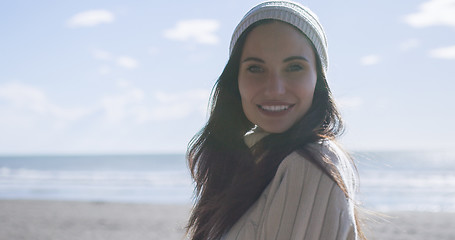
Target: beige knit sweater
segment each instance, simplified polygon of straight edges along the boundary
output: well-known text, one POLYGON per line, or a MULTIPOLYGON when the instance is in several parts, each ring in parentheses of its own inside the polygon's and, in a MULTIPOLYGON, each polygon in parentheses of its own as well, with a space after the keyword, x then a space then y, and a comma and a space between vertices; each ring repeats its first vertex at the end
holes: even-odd
MULTIPOLYGON (((320 240, 357 239, 353 205, 352 201, 347 199, 344 193, 335 182, 315 165, 299 154, 295 152, 285 158, 280 165, 275 176, 259 198, 229 231, 223 235, 223 240, 304 240, 320 240)), ((340 173, 348 189, 349 194, 354 197, 355 186, 353 169, 349 161, 333 142, 326 142, 322 144, 311 145, 312 151, 320 151, 332 160, 340 173)), ((262 138, 265 134, 254 134, 245 138, 246 143, 250 146, 262 138)))

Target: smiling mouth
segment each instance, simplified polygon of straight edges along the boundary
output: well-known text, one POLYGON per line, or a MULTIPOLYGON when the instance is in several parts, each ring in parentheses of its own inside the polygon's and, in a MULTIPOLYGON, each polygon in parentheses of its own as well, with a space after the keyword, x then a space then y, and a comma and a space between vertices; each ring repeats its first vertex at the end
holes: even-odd
POLYGON ((272 112, 280 112, 285 111, 289 109, 295 105, 257 105, 259 108, 265 111, 272 112))

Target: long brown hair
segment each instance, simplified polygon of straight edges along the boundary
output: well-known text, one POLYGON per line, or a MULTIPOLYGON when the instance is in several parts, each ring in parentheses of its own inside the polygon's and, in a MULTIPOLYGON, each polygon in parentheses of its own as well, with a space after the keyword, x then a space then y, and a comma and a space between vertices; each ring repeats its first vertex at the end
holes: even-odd
POLYGON ((347 193, 346 189, 338 173, 330 163, 306 150, 307 144, 337 137, 343 130, 342 120, 334 102, 319 60, 317 69, 318 75, 312 106, 305 115, 288 130, 282 133, 268 135, 255 145, 252 152, 244 142, 244 134, 255 126, 244 116, 238 85, 238 76, 240 57, 248 33, 255 27, 275 20, 262 20, 249 27, 238 40, 229 60, 215 85, 212 93, 210 117, 204 128, 189 142, 187 157, 192 176, 195 182, 195 204, 188 225, 188 231, 193 240, 218 239, 233 226, 257 199, 273 178, 279 165, 285 157, 294 151, 302 152, 336 182, 347 193), (255 159, 261 155, 261 161, 256 164, 255 159))

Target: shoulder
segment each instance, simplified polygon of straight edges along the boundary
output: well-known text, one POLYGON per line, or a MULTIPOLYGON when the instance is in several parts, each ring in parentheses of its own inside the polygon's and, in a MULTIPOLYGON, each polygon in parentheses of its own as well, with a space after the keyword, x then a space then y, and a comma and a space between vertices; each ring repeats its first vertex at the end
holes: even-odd
POLYGON ((334 166, 338 172, 343 181, 346 186, 346 191, 347 189, 349 195, 353 198, 358 188, 358 181, 357 177, 356 168, 352 159, 337 143, 333 141, 328 140, 313 146, 318 148, 322 155, 324 157, 330 161, 334 166))
POLYGON ((308 178, 313 179, 324 172, 312 162, 308 158, 308 156, 306 156, 300 152, 294 151, 283 159, 276 172, 275 176, 275 180, 277 180, 285 178, 289 181, 293 181, 295 183, 301 182, 308 178))
POLYGON ((316 178, 321 175, 325 178, 331 179, 326 173, 326 172, 321 169, 322 165, 317 164, 314 162, 324 162, 332 166, 332 168, 338 172, 341 179, 345 185, 348 192, 349 196, 354 197, 355 193, 357 190, 357 177, 355 167, 351 159, 335 142, 327 140, 322 142, 309 144, 306 149, 309 153, 308 155, 303 151, 294 151, 286 157, 284 159, 277 170, 276 177, 282 177, 286 174, 290 178, 304 178, 303 175, 307 175, 305 178, 316 178))
POLYGON ((285 171, 294 170, 302 170, 310 168, 317 168, 316 172, 324 172, 320 168, 316 162, 329 162, 331 165, 336 166, 340 164, 344 160, 340 153, 334 147, 334 143, 326 141, 319 143, 312 143, 307 145, 305 151, 297 150, 285 157, 278 168, 277 173, 285 171))
MULTIPOLYGON (((355 227, 353 203, 335 181, 318 166, 305 155, 297 151, 288 155, 281 163, 273 180, 269 190, 267 200, 279 202, 288 207, 288 211, 296 214, 291 217, 294 225, 307 226, 306 233, 312 239, 333 239, 326 236, 346 236, 351 232, 355 232, 355 227), (318 234, 322 234, 320 238, 316 237, 318 234)), ((314 145, 314 147, 320 150, 320 154, 326 155, 337 165, 344 160, 330 149, 328 145, 314 145)), ((277 212, 283 212, 283 207, 278 207, 277 212)))
POLYGON ((312 158, 317 158, 317 160, 321 160, 321 158, 324 158, 334 165, 339 165, 346 161, 346 158, 344 153, 338 146, 335 142, 328 140, 317 143, 311 143, 306 146, 305 151, 301 150, 297 150, 285 157, 282 163, 283 165, 294 164, 298 164, 304 162, 310 162, 309 159, 312 158))
POLYGON ((315 189, 321 187, 320 184, 325 185, 331 188, 335 183, 315 162, 310 160, 310 156, 298 151, 294 151, 283 159, 276 172, 274 179, 272 181, 276 184, 271 184, 277 186, 280 185, 284 185, 288 187, 293 189, 296 194, 298 189, 302 189, 301 190, 306 192, 310 189, 315 189))

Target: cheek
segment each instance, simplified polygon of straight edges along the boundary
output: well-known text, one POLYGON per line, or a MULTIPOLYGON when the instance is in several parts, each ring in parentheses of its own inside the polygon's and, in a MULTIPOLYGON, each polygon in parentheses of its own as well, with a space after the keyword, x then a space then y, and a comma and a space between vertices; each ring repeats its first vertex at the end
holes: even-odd
MULTIPOLYGON (((298 96, 299 94, 300 101, 302 101, 302 107, 305 112, 311 107, 313 100, 315 89, 315 85, 316 85, 315 81, 313 82, 310 81, 300 87, 300 91, 298 91, 298 96)), ((299 88, 294 88, 297 89, 299 88)))
POLYGON ((307 95, 306 99, 307 99, 309 105, 311 106, 313 101, 314 96, 315 88, 313 85, 311 89, 310 87, 310 89, 307 93, 306 95, 307 95))
POLYGON ((240 96, 241 98, 241 103, 243 112, 248 120, 252 122, 254 122, 254 115, 255 107, 256 107, 253 102, 253 100, 255 88, 250 85, 252 84, 247 84, 247 81, 244 79, 239 78, 238 83, 240 96))
POLYGON ((239 91, 242 103, 243 104, 251 100, 254 90, 254 88, 252 88, 251 84, 247 84, 247 80, 246 82, 245 79, 239 78, 238 83, 239 91))
POLYGON ((240 95, 242 106, 245 112, 245 104, 247 100, 248 96, 248 91, 246 89, 246 85, 245 87, 244 81, 241 80, 241 78, 239 78, 238 83, 238 88, 240 95))

